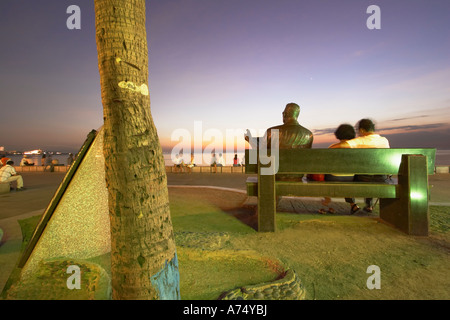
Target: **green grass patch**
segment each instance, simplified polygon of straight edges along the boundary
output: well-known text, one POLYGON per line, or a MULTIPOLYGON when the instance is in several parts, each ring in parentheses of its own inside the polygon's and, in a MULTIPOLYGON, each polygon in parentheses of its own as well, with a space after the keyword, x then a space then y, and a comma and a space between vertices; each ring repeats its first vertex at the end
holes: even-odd
POLYGON ((306 287, 308 299, 328 300, 341 299, 375 299, 379 300, 404 299, 450 299, 448 265, 450 260, 449 225, 449 207, 430 207, 430 237, 418 237, 410 236, 378 220, 376 216, 346 216, 307 214, 277 213, 278 233, 249 235, 230 240, 233 246, 257 251, 261 254, 277 258, 296 271, 306 287), (381 290, 369 290, 365 284, 370 274, 366 272, 369 265, 378 265, 381 270, 381 290))
MULTIPOLYGON (((21 254, 25 249, 32 236, 35 229, 42 216, 43 215, 39 215, 24 219, 18 221, 22 234, 22 242, 20 252, 21 254)), ((11 273, 1 293, 0 298, 5 299, 8 291, 11 286, 19 280, 20 276, 21 269, 17 267, 19 261, 17 261, 16 266, 11 273)))
POLYGON ((22 246, 22 250, 24 250, 28 243, 30 241, 35 229, 39 222, 42 217, 42 215, 37 215, 26 219, 20 220, 18 222, 21 228, 23 239, 22 246))
MULTIPOLYGON (((419 237, 409 236, 379 221, 376 215, 370 217, 362 216, 277 213, 277 233, 258 233, 240 220, 230 211, 203 197, 201 193, 196 197, 180 194, 171 197, 170 205, 173 225, 177 241, 177 250, 180 273, 180 287, 182 299, 204 300, 215 299, 224 292, 235 288, 274 280, 277 275, 268 260, 280 262, 296 271, 305 286, 308 299, 328 300, 341 299, 450 299, 448 268, 450 257, 450 207, 430 206, 430 237, 419 237), (370 275, 365 272, 370 265, 378 265, 381 270, 381 290, 369 290, 366 286, 367 279, 370 275)), ((40 217, 34 217, 20 222, 25 239, 29 239, 40 217)), ((100 265, 110 264, 110 255, 103 255, 89 260, 100 265)))
POLYGON ((180 278, 180 289, 182 300, 213 300, 218 298, 222 293, 236 288, 275 280, 279 274, 274 269, 270 267, 270 259, 264 258, 254 252, 248 252, 232 250, 203 251, 197 249, 181 248, 178 251, 180 278))
POLYGON ((437 233, 442 234, 448 234, 450 230, 450 207, 438 206, 431 206, 430 209, 430 230, 437 233))
POLYGON ((185 196, 180 192, 177 196, 170 199, 170 207, 173 226, 175 232, 189 231, 194 232, 216 232, 239 233, 252 233, 256 231, 242 222, 230 213, 225 211, 213 203, 206 201, 203 199, 193 198, 189 196, 185 196))

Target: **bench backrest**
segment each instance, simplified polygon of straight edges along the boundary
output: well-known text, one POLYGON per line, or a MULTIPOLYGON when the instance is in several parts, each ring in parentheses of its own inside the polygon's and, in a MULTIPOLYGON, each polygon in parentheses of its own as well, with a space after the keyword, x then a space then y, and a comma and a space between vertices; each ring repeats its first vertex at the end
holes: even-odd
MULTIPOLYGON (((392 148, 390 149, 297 149, 279 150, 279 165, 278 174, 293 174, 293 173, 316 174, 390 174, 394 175, 398 173, 403 154, 422 155, 427 156, 427 171, 429 175, 434 174, 436 149, 432 148, 410 148, 400 149, 392 148)), ((245 172, 248 174, 258 173, 258 164, 249 162, 249 154, 250 150, 245 150, 245 159, 246 163, 245 172)))

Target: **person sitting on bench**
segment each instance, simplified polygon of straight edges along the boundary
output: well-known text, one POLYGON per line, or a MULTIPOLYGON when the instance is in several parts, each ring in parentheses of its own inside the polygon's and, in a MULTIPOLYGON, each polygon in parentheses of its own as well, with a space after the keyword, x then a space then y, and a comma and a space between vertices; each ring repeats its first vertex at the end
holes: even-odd
MULTIPOLYGON (((388 139, 379 135, 375 133, 375 125, 373 121, 369 119, 361 119, 357 125, 359 137, 349 140, 343 143, 341 147, 346 148, 390 148, 390 145, 388 139)), ((355 181, 368 182, 385 182, 389 183, 390 181, 389 177, 385 175, 355 175, 355 181)), ((364 211, 371 213, 373 210, 373 198, 365 198, 365 206, 364 211)))
POLYGON ((2 166, 6 166, 7 162, 12 159, 10 158, 9 158, 5 156, 6 157, 2 157, 0 160, 0 169, 2 166))
POLYGON ((191 153, 191 158, 190 162, 186 165, 186 168, 190 174, 192 172, 192 168, 196 166, 195 162, 195 158, 193 153, 191 153))
MULTIPOLYGON (((340 141, 329 146, 329 148, 342 148, 345 142, 356 137, 356 133, 352 125, 347 124, 343 124, 338 127, 334 133, 336 138, 340 141)), ((354 181, 354 175, 339 175, 325 174, 325 181, 337 181, 341 182, 350 181, 354 181)), ((325 197, 322 201, 322 205, 328 207, 328 210, 322 209, 319 210, 319 213, 324 214, 327 212, 331 213, 335 213, 335 210, 331 207, 329 205, 331 201, 331 197, 325 197)), ((345 198, 345 201, 351 205, 350 213, 352 214, 356 213, 360 208, 355 202, 355 198, 345 198)))
POLYGON ((0 170, 0 182, 7 183, 13 182, 16 181, 17 183, 17 191, 22 191, 26 188, 23 187, 23 179, 21 175, 18 175, 14 167, 13 168, 14 163, 12 160, 8 160, 5 166, 3 166, 0 170))
MULTIPOLYGON (((268 128, 263 138, 266 142, 268 150, 271 148, 271 138, 273 130, 278 130, 279 142, 279 149, 287 149, 310 148, 312 147, 313 139, 313 133, 308 129, 300 125, 297 120, 300 113, 300 106, 294 103, 288 103, 282 113, 283 123, 284 124, 268 128)), ((276 175, 276 180, 301 180, 304 175, 276 175)), ((244 139, 251 144, 253 149, 256 147, 252 145, 252 137, 250 132, 248 129, 244 139)))
POLYGON ((174 167, 174 172, 183 172, 184 162, 181 154, 176 154, 176 156, 174 160, 173 159, 174 167))
POLYGON ((34 164, 34 162, 27 156, 29 155, 24 155, 20 163, 20 166, 33 166, 34 164))
MULTIPOLYGON (((300 113, 300 106, 294 103, 288 103, 282 113, 283 120, 283 124, 269 128, 266 132, 264 138, 267 142, 267 147, 270 148, 271 144, 271 136, 272 130, 278 130, 279 136, 279 148, 284 149, 307 148, 311 148, 313 141, 313 133, 309 130, 298 123, 297 119, 300 113)), ((248 129, 245 138, 245 139, 249 143, 252 137, 250 132, 248 129)))

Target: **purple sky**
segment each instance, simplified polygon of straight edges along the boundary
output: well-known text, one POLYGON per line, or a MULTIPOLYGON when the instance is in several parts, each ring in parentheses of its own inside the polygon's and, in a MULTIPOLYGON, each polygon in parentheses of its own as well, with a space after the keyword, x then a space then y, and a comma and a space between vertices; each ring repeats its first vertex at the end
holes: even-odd
MULTIPOLYGON (((203 132, 214 128, 226 136, 226 130, 262 129, 282 123, 281 113, 288 102, 296 102, 301 106, 300 123, 315 132, 315 147, 326 147, 335 141, 332 133, 341 122, 353 124, 367 116, 375 121, 380 132, 389 138, 393 147, 433 147, 450 150, 450 1, 446 0, 339 0, 147 0, 147 28, 149 43, 149 84, 152 114, 163 146, 171 144, 171 135, 179 128, 194 134, 194 123, 201 120, 203 132), (368 5, 377 4, 381 10, 381 30, 369 30, 366 25, 368 5)), ((0 145, 9 150, 43 149, 50 151, 77 151, 90 130, 99 128, 103 121, 96 48, 93 0, 1 0, 0 5, 0 145), (69 16, 65 11, 69 5, 78 5, 81 10, 81 30, 68 30, 65 23, 69 16)))

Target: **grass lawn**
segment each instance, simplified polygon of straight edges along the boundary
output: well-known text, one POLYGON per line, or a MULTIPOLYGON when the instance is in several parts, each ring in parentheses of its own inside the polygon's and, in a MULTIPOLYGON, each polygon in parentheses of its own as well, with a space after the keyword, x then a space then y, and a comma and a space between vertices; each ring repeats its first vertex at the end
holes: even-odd
MULTIPOLYGON (((224 248, 233 251, 250 251, 283 263, 296 271, 302 280, 307 290, 307 299, 450 299, 450 277, 447 272, 450 262, 450 207, 430 206, 430 237, 409 236, 379 221, 375 210, 373 217, 361 216, 277 213, 277 233, 259 233, 251 228, 251 212, 232 208, 244 199, 238 195, 226 192, 206 191, 202 193, 184 190, 171 190, 171 209, 175 231, 183 231, 219 233, 224 232, 230 236, 224 248), (372 265, 379 266, 381 273, 381 289, 368 290, 366 283, 371 273, 367 273, 367 268, 372 265), (223 199, 227 199, 228 207, 223 207, 223 199)), ((193 273, 187 268, 183 277, 183 259, 180 258, 180 273, 182 278, 193 273)), ((215 272, 205 265, 200 268, 206 273, 215 272)), ((226 278, 222 275, 224 283, 226 278)))
MULTIPOLYGON (((242 286, 275 280, 283 266, 295 270, 305 286, 308 299, 326 300, 341 299, 450 299, 450 278, 448 271, 450 260, 450 207, 430 206, 430 237, 409 236, 379 221, 375 212, 373 216, 301 214, 281 212, 277 214, 277 233, 258 233, 253 229, 255 217, 253 212, 241 207, 246 195, 226 191, 170 188, 170 203, 172 220, 176 238, 181 283, 180 288, 182 299, 217 299, 222 292, 242 286), (367 267, 377 265, 381 271, 381 289, 369 290, 365 284, 371 273, 367 273, 367 267)), ((31 233, 37 219, 21 222, 26 234, 31 233)), ((89 259, 103 265, 108 265, 108 257, 89 259)))

